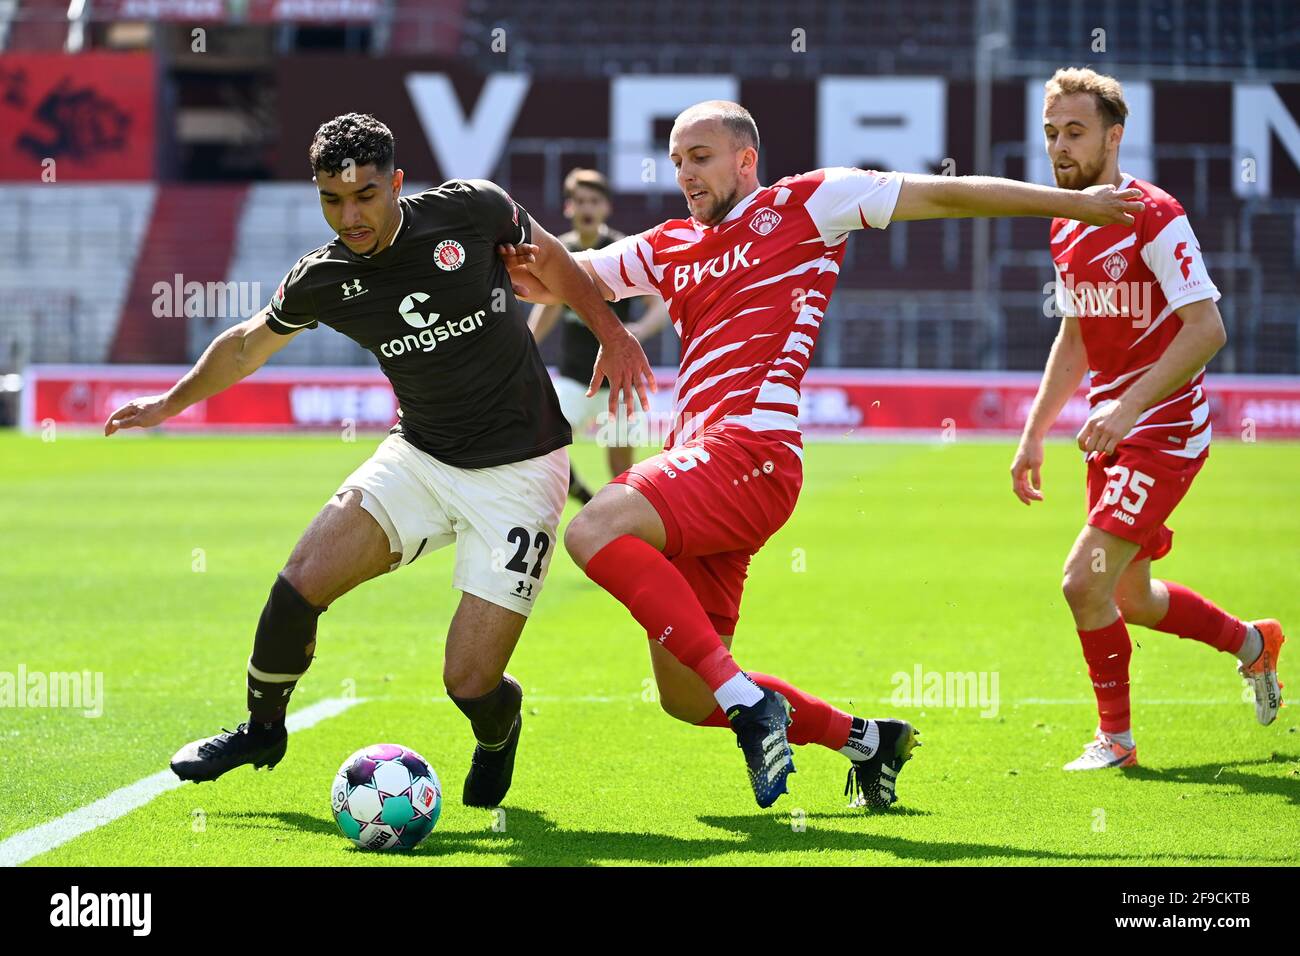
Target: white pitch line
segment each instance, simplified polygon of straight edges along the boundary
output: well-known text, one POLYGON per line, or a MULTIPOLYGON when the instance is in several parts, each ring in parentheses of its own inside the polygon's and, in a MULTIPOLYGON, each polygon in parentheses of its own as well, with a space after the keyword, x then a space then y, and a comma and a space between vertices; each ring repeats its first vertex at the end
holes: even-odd
MULTIPOLYGON (((169 769, 144 778, 117 790, 90 804, 55 819, 20 832, 0 842, 0 866, 18 866, 75 838, 107 824, 148 803, 156 797, 185 784, 169 769)), ((365 698, 331 698, 318 702, 288 716, 285 725, 290 732, 305 730, 362 702, 365 698)))

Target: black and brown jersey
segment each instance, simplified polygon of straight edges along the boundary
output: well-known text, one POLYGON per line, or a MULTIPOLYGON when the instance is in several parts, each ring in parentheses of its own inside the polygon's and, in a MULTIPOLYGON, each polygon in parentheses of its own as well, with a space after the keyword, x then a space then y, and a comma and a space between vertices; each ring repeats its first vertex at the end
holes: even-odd
POLYGON ((494 249, 498 242, 526 242, 531 238, 528 213, 497 185, 483 180, 454 180, 415 195, 398 198, 401 222, 392 244, 372 256, 354 254, 338 239, 301 257, 274 295, 266 324, 282 335, 325 323, 372 352, 391 383, 399 404, 398 429, 414 446, 455 467, 487 467, 536 457, 571 443, 571 435, 544 364, 517 304, 504 265, 494 249))

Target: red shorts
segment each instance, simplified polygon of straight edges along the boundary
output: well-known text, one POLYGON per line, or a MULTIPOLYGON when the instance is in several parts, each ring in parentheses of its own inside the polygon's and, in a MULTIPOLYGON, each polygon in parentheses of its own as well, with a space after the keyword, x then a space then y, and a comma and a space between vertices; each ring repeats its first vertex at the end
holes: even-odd
POLYGON ((666 530, 665 554, 687 579, 720 635, 734 634, 749 558, 787 521, 794 509, 802 483, 802 460, 784 444, 726 421, 707 427, 694 439, 639 463, 613 480, 630 486, 646 497, 657 511, 666 530))
POLYGON ((1112 454, 1103 458, 1094 454, 1089 457, 1087 465, 1088 524, 1139 545, 1141 549, 1134 560, 1163 558, 1171 550, 1173 533, 1164 523, 1185 495, 1208 456, 1208 450, 1197 459, 1184 459, 1142 446, 1122 445, 1112 454))

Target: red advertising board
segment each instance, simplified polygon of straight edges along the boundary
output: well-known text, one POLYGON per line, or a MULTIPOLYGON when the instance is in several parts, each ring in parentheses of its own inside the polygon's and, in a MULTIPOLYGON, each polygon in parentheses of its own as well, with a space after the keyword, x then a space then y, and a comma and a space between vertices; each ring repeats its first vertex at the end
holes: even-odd
MULTIPOLYGON (((803 381, 800 423, 809 438, 863 440, 901 435, 938 438, 950 433, 1016 436, 1022 427, 1040 377, 1035 373, 995 372, 919 372, 812 369, 803 381)), ((376 370, 352 368, 277 368, 260 369, 257 375, 191 408, 163 427, 176 430, 229 429, 283 430, 339 427, 350 423, 358 429, 385 429, 396 420, 396 401, 386 379, 376 370)), ((112 411, 132 398, 166 390, 188 369, 181 367, 87 366, 30 366, 25 377, 20 423, 28 430, 62 426, 99 428, 112 411)), ((1208 379, 1212 419, 1219 440, 1300 438, 1300 378, 1220 375, 1208 379)), ((1065 408, 1054 430, 1061 435, 1073 435, 1086 418, 1087 406, 1082 389, 1065 408)), ((654 402, 659 430, 671 407, 674 369, 658 369, 654 402)), ((667 431, 649 431, 651 441, 667 431)))
POLYGON ((40 182, 139 180, 153 179, 155 169, 155 64, 150 53, 89 52, 77 55, 16 53, 0 56, 0 181, 40 182))
MULTIPOLYGON (((255 376, 194 405, 167 423, 169 429, 190 430, 207 428, 246 429, 284 429, 339 426, 350 420, 357 428, 388 428, 396 419, 396 400, 383 374, 366 369, 263 369, 255 376)), ((78 427, 100 427, 114 410, 133 398, 165 391, 187 370, 180 366, 31 366, 25 375, 21 421, 23 427, 38 429, 50 423, 78 427)))

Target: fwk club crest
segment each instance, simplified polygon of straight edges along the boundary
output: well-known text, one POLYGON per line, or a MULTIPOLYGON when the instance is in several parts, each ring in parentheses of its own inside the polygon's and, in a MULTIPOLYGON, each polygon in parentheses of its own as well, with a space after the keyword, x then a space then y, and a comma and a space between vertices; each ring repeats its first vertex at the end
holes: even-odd
POLYGON ((759 236, 765 236, 771 233, 781 222, 781 216, 770 208, 765 208, 756 213, 751 219, 749 225, 759 236))

